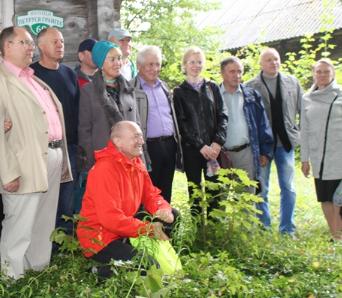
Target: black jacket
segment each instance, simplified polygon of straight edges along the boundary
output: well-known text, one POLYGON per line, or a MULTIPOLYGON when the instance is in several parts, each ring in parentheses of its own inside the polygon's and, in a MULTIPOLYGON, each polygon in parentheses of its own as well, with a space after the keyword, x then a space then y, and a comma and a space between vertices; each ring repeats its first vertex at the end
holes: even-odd
POLYGON ((225 143, 228 120, 228 114, 218 87, 215 83, 208 81, 204 81, 198 93, 190 84, 185 81, 179 86, 174 89, 174 98, 176 114, 183 145, 196 147, 199 151, 204 145, 209 145, 214 141, 222 146, 225 143))

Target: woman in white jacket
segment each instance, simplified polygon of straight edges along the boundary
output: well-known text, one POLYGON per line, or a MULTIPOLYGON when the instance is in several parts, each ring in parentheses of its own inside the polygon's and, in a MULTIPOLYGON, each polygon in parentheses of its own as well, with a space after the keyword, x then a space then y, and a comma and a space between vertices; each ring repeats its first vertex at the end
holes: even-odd
POLYGON ((341 208, 334 205, 332 201, 333 195, 342 178, 342 160, 340 151, 342 147, 342 92, 341 87, 335 82, 335 70, 333 65, 329 59, 321 59, 313 66, 313 73, 314 83, 310 90, 304 95, 303 99, 301 115, 301 150, 302 172, 307 177, 310 172, 310 163, 315 180, 315 184, 317 199, 321 204, 323 212, 329 227, 331 235, 334 240, 342 239, 342 227, 341 208))

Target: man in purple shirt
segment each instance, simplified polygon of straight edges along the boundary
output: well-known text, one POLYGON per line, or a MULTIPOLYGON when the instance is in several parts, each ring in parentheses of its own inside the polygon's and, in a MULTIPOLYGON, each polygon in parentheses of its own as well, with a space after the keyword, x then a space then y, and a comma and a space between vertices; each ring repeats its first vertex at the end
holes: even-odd
POLYGON ((146 130, 146 139, 147 148, 151 161, 151 170, 149 173, 154 185, 161 189, 162 196, 169 202, 171 201, 172 183, 177 160, 177 167, 182 168, 181 161, 180 139, 173 105, 173 101, 169 91, 165 83, 159 79, 159 75, 162 61, 160 48, 156 46, 146 46, 138 52, 137 58, 138 76, 132 82, 135 88, 144 91, 147 101, 138 103, 142 126, 147 125, 141 129, 146 130))

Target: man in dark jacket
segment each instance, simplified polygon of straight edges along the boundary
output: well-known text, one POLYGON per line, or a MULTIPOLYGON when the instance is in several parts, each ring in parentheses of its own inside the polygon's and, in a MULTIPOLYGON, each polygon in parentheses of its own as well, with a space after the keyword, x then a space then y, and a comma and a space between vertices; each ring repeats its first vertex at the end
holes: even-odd
POLYGON ((56 223, 56 228, 63 228, 68 234, 72 234, 73 225, 71 221, 66 221, 61 217, 64 215, 71 217, 73 216, 74 195, 74 186, 77 179, 76 163, 78 134, 78 112, 80 92, 76 74, 71 68, 61 62, 64 56, 64 39, 62 33, 55 28, 46 28, 41 31, 38 36, 38 45, 41 59, 30 66, 35 70, 35 75, 47 84, 54 91, 62 105, 64 114, 69 156, 74 181, 62 184, 60 190, 57 214, 56 223))
MULTIPOLYGON (((235 57, 230 57, 221 61, 221 73, 223 80, 220 89, 223 98, 227 107, 229 120, 227 130, 227 137, 224 146, 229 152, 234 168, 238 168, 246 171, 250 179, 259 179, 260 167, 264 167, 272 156, 273 141, 272 132, 262 102, 260 94, 251 88, 241 84, 241 80, 243 73, 243 66, 240 60, 235 57)), ((255 193, 255 188, 251 187, 249 189, 250 193, 255 193)))

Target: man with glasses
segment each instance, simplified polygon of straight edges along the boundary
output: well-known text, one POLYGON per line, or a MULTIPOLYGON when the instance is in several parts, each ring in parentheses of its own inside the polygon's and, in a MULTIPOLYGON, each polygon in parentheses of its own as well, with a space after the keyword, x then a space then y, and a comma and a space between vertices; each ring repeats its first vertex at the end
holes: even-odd
POLYGON ((5 135, 4 130, 0 129, 0 189, 3 199, 5 218, 2 223, 3 227, 0 246, 1 258, 1 269, 4 274, 15 279, 22 277, 26 270, 41 270, 49 264, 51 253, 51 242, 49 238, 54 228, 60 183, 71 180, 70 168, 66 147, 63 112, 59 101, 51 89, 34 75, 34 71, 29 66, 32 61, 35 46, 31 36, 24 28, 14 27, 4 28, 0 35, 0 48, 4 62, 0 66, 0 122, 4 124, 4 119, 9 118, 12 123, 11 130, 5 135))
MULTIPOLYGON (((61 62, 64 56, 64 39, 62 34, 57 28, 46 28, 39 33, 37 38, 40 55, 40 60, 30 66, 35 70, 35 74, 49 86, 57 96, 62 105, 65 118, 66 133, 68 146, 68 150, 72 172, 75 182, 77 179, 77 168, 76 164, 78 137, 78 112, 80 92, 76 74, 72 69, 61 62)), ((61 185, 56 223, 56 228, 63 228, 68 234, 72 235, 73 226, 71 221, 66 221, 61 217, 64 215, 71 217, 73 216, 74 202, 74 181, 61 185)))

